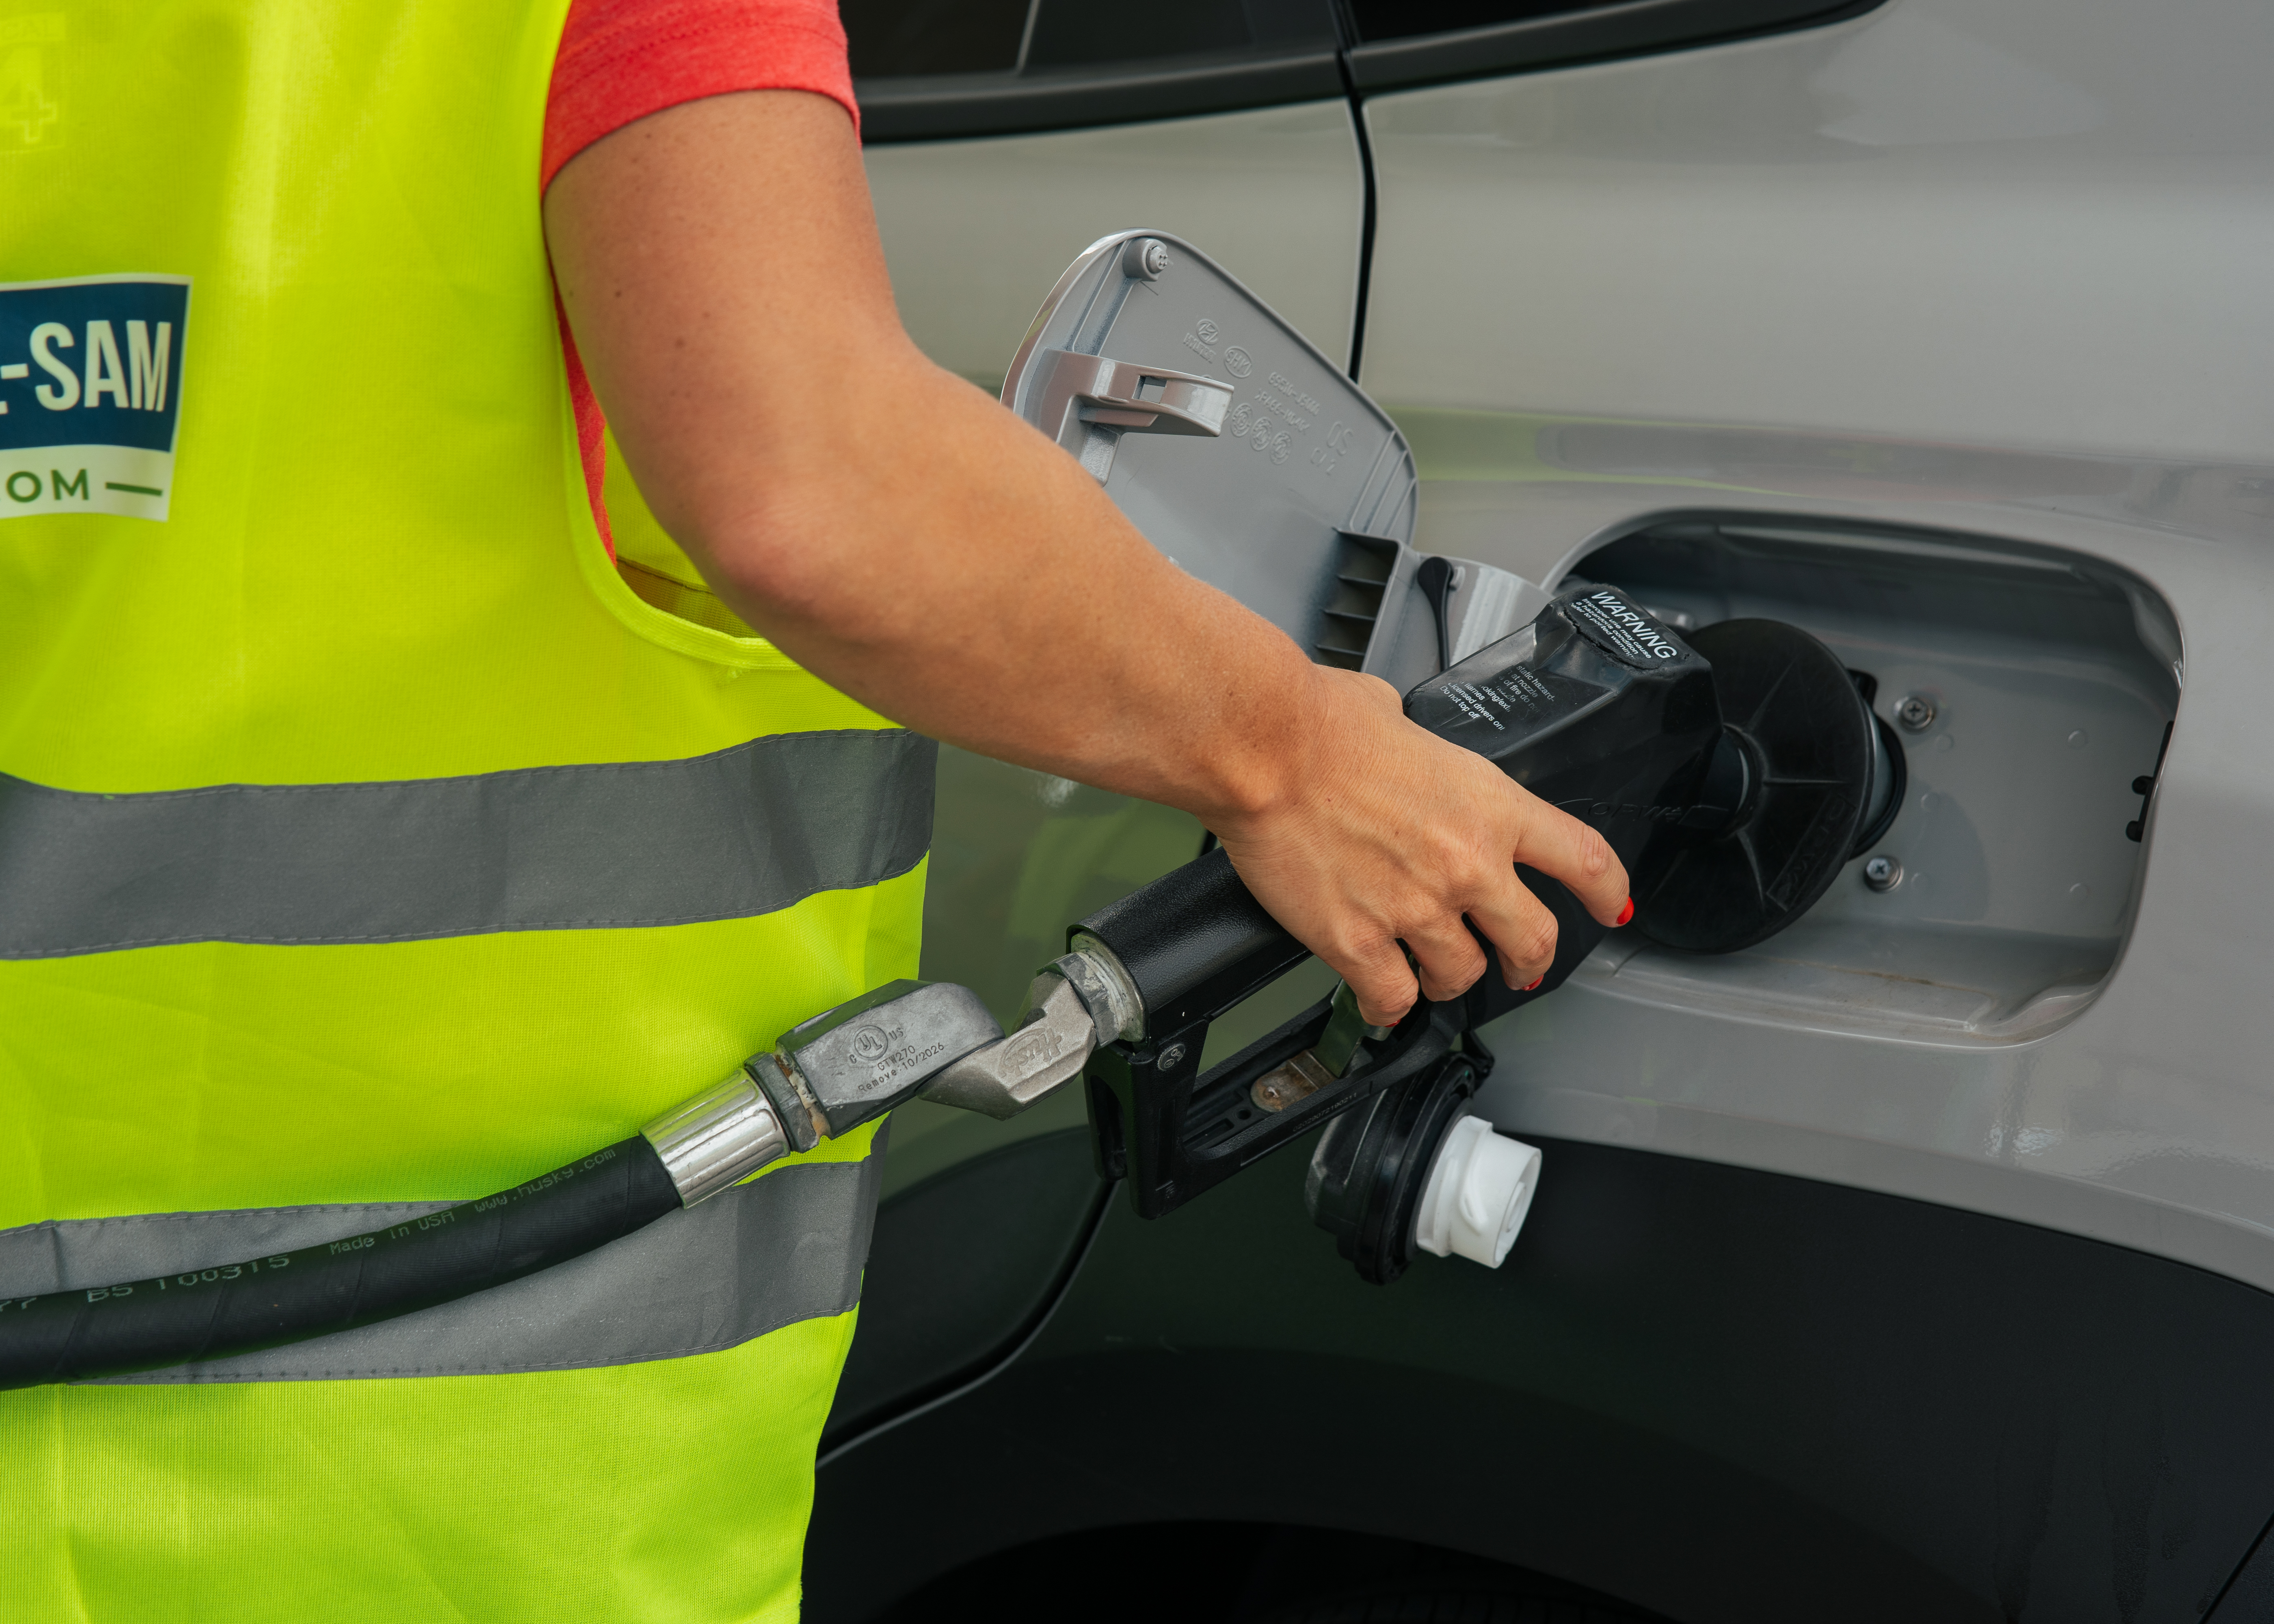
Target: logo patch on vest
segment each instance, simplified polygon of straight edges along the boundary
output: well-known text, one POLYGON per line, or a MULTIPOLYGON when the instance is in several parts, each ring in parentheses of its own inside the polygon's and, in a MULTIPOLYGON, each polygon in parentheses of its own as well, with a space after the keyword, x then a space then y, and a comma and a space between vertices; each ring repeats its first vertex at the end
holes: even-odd
POLYGON ((183 376, 190 279, 154 275, 115 275, 0 286, 0 519, 60 512, 105 513, 163 521, 169 515, 183 376))

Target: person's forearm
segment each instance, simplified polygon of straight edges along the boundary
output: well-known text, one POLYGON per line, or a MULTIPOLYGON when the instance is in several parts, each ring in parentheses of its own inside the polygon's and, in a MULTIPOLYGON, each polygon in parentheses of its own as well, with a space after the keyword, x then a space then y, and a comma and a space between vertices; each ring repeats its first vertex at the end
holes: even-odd
MULTIPOLYGON (((830 139, 840 109, 804 97, 772 141, 810 138, 798 152, 736 153, 741 131, 724 108, 697 104, 621 132, 564 170, 553 199, 560 284, 600 398, 667 402, 616 423, 618 439, 665 525, 739 614, 809 669, 896 720, 978 751, 1186 808, 1214 823, 1261 808, 1284 793, 1303 741, 1290 730, 1319 674, 1291 642, 1258 617, 1164 560, 1064 452, 922 357, 893 321, 881 259, 810 264, 789 234, 687 229, 686 211, 704 206, 662 179, 704 173, 710 187, 737 185, 736 159, 762 169, 773 207, 823 214, 862 193, 830 175, 846 150, 830 139), (704 266, 644 282, 635 329, 597 319, 644 269, 641 244, 670 242, 682 256, 690 239, 734 261, 754 290, 748 304, 720 307, 704 266), (634 217, 612 216, 609 240, 589 242, 576 232, 577 190, 606 187, 634 200, 634 217), (773 348, 764 369, 750 368, 744 326, 778 323, 802 306, 803 343, 773 348), (724 406, 762 431, 722 446, 711 417, 724 406)), ((870 242, 863 222, 823 222, 824 241, 870 242)))
POLYGON ((1071 457, 998 409, 986 396, 911 352, 870 372, 901 431, 855 451, 842 448, 854 426, 817 417, 802 448, 777 447, 753 479, 772 477, 774 494, 713 522, 681 524, 682 539, 737 612, 817 674, 907 726, 983 753, 1188 809, 1209 822, 1261 809, 1282 793, 1302 741, 1290 733, 1320 673, 1288 637, 1227 596, 1185 574, 1141 538, 1071 457), (863 541, 878 534, 921 538, 880 554, 863 541), (790 475, 783 466, 809 458, 818 472, 790 475))

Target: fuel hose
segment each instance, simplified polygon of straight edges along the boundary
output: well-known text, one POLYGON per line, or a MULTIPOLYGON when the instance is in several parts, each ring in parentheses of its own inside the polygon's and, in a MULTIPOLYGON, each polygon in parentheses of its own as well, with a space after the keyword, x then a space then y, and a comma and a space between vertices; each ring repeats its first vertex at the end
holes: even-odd
POLYGON ((636 1136, 505 1191, 346 1238, 237 1263, 141 1280, 0 1300, 0 1390, 114 1376, 265 1350, 377 1322, 467 1296, 538 1272, 631 1233, 683 1204, 681 1193, 653 1143, 636 1136))
POLYGON ((915 1095, 954 1063, 1005 1040, 978 995, 953 984, 897 981, 808 1019, 725 1079, 650 1121, 640 1133, 504 1191, 343 1239, 172 1274, 0 1299, 0 1391, 122 1375, 263 1350, 368 1325, 468 1297, 575 1259, 727 1189, 777 1159, 850 1132, 915 1095))

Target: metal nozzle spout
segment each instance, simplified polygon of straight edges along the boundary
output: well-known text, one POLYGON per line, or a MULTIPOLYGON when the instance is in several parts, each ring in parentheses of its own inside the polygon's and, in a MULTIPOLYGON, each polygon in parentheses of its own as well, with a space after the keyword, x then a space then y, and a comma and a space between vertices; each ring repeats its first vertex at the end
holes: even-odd
POLYGON ((1028 991, 1025 1011, 1009 1035, 968 1055, 941 1072, 920 1094, 923 1099, 1005 1119, 1028 1108, 1079 1074, 1100 1044, 1142 1036, 1145 1007, 1129 975, 1110 950, 1091 937, 1077 935, 1073 950, 1038 972, 1028 991))
POLYGON ((1097 1026, 1073 983, 1053 966, 1037 974, 1028 993, 1028 1008, 1020 1023, 1003 1040, 985 1046, 950 1065, 921 1091, 920 1098, 1005 1119, 1021 1112, 1080 1073, 1098 1043, 1097 1026))

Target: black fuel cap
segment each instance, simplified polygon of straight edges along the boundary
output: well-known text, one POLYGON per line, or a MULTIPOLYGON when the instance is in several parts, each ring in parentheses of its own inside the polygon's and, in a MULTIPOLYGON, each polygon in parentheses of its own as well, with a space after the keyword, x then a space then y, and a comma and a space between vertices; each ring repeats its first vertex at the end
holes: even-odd
POLYGON ((1725 733, 1713 778, 1729 786, 1736 803, 1720 831, 1669 830, 1653 839, 1632 873, 1637 930, 1661 945, 1699 952, 1729 952, 1753 945, 1780 931, 1825 894, 1871 822, 1876 723, 1841 661, 1814 636, 1785 622, 1746 618, 1723 621, 1685 635, 1686 642, 1710 663, 1725 733))

